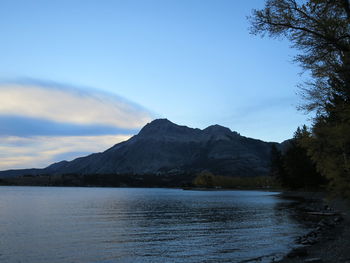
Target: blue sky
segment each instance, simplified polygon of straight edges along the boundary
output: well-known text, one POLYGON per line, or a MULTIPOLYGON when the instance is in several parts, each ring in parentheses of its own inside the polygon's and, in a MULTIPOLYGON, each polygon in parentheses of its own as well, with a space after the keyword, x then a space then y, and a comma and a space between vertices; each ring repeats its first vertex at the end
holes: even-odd
POLYGON ((286 41, 258 37, 249 34, 249 23, 246 18, 253 8, 263 8, 264 0, 237 1, 227 0, 131 0, 91 1, 87 0, 33 1, 2 0, 0 6, 0 58, 0 91, 7 99, 5 105, 0 110, 0 149, 0 169, 45 166, 62 158, 70 159, 89 152, 100 151, 136 133, 146 123, 155 118, 164 117, 176 123, 198 128, 204 128, 213 124, 220 124, 247 136, 269 141, 282 141, 291 137, 297 126, 307 123, 307 117, 295 109, 301 101, 296 94, 296 86, 306 76, 299 76, 300 68, 291 62, 295 53, 286 41), (56 141, 69 145, 59 151, 52 141, 56 141), (33 157, 30 150, 35 146, 40 156, 33 157), (29 143, 27 149, 23 145, 23 140, 29 143), (22 94, 31 94, 29 100, 22 94), (81 144, 83 140, 86 144, 82 150, 81 144), (115 118, 112 112, 119 112, 115 118), (20 93, 12 93, 15 88, 20 93))

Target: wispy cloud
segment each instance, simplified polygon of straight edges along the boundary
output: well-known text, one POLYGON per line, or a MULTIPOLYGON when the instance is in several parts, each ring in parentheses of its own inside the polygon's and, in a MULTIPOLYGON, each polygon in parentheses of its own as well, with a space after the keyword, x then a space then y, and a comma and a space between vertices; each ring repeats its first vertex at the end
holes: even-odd
POLYGON ((44 167, 54 162, 73 159, 90 153, 102 151, 117 143, 127 139, 148 122, 152 120, 152 114, 140 106, 118 96, 97 90, 77 88, 67 85, 37 81, 19 81, 0 84, 0 170, 19 168, 44 167))
POLYGON ((17 168, 40 168, 45 167, 54 162, 65 160, 71 160, 79 156, 83 156, 90 153, 103 151, 117 143, 128 139, 131 135, 106 135, 104 136, 46 136, 24 137, 11 136, 5 137, 0 137, 0 170, 3 170, 17 168))
POLYGON ((87 125, 93 125, 91 124, 114 126, 128 129, 139 128, 151 119, 151 114, 144 109, 117 96, 93 90, 86 91, 82 89, 59 85, 28 84, 23 84, 12 83, 8 84, 0 84, 0 115, 6 115, 23 116, 27 117, 44 119, 57 122, 87 125))
POLYGON ((108 125, 84 124, 63 123, 44 119, 28 117, 18 116, 4 115, 0 115, 0 136, 50 136, 59 136, 94 135, 119 134, 132 134, 136 133, 138 129, 130 129, 120 128, 116 126, 108 125))
POLYGON ((249 120, 249 117, 256 116, 270 112, 276 112, 285 110, 290 108, 295 109, 295 102, 296 104, 295 98, 291 97, 283 97, 263 98, 258 100, 256 99, 253 103, 238 107, 232 110, 234 113, 227 117, 232 120, 249 120))

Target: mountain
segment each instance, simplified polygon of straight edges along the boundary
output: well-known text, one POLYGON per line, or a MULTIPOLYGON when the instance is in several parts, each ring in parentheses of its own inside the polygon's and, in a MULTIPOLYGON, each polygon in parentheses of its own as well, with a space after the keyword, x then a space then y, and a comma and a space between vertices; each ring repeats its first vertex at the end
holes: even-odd
POLYGON ((163 176, 186 174, 194 174, 206 170, 210 171, 216 174, 232 176, 250 176, 267 175, 269 170, 270 154, 271 146, 277 143, 272 143, 245 137, 224 127, 217 125, 210 126, 203 130, 177 125, 166 119, 157 119, 144 126, 139 133, 128 140, 117 144, 101 153, 96 153, 70 161, 64 161, 53 164, 43 169, 34 169, 12 170, 0 172, 0 177, 6 177, 24 175, 30 176, 39 175, 62 175, 66 174, 85 175, 152 175, 163 176))

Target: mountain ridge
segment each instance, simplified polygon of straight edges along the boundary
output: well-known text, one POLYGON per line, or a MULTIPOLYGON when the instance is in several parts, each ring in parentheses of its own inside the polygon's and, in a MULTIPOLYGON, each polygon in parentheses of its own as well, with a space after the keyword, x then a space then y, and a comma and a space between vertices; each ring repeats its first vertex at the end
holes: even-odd
POLYGON ((69 161, 63 161, 52 164, 42 169, 32 169, 10 170, 0 172, 0 177, 7 177, 25 175, 54 175, 75 174, 80 175, 101 174, 117 174, 138 175, 153 174, 157 175, 174 174, 194 174, 205 170, 217 174, 232 176, 252 176, 267 175, 269 171, 270 151, 272 145, 279 145, 278 143, 268 142, 242 136, 228 128, 218 125, 211 125, 203 130, 175 124, 167 119, 156 119, 144 126, 139 133, 128 140, 117 144, 102 152, 92 154, 69 161))

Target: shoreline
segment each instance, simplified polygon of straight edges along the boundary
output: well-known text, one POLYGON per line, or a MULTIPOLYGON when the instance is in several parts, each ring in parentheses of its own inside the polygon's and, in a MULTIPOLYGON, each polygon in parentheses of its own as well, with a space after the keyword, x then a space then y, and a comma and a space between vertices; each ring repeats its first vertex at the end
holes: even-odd
POLYGON ((295 209, 295 219, 306 226, 311 229, 307 234, 299 237, 295 240, 296 248, 292 250, 280 260, 271 262, 288 263, 297 263, 301 262, 318 263, 350 263, 350 206, 349 201, 336 198, 332 199, 328 198, 327 194, 323 192, 281 192, 280 197, 286 199, 292 199, 297 201, 291 209, 295 209))

